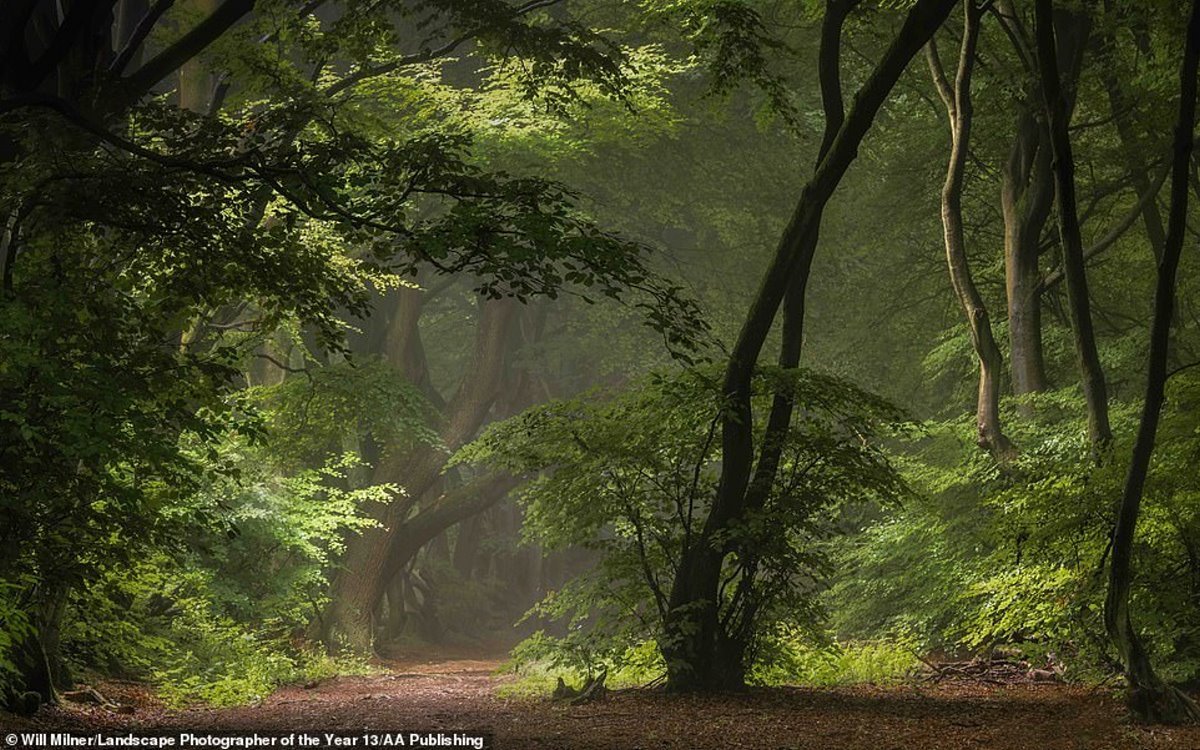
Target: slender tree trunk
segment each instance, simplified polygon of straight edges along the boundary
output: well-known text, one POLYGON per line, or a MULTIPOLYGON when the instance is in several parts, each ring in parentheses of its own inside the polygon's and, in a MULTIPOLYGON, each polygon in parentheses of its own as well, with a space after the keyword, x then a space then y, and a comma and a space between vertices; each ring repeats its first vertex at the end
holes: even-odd
POLYGON ((977 398, 977 442, 997 459, 1006 460, 1015 454, 1013 445, 1003 433, 999 411, 1000 373, 1003 366, 1002 355, 994 337, 986 306, 973 280, 966 251, 961 202, 973 117, 970 88, 981 15, 973 0, 964 0, 964 30, 957 70, 953 86, 948 81, 937 52, 936 42, 932 38, 926 48, 932 77, 947 110, 951 136, 951 152, 941 196, 941 209, 947 264, 953 289, 967 320, 980 369, 977 398))
MULTIPOLYGON (((823 136, 814 167, 815 171, 827 156, 845 120, 845 115, 840 73, 841 37, 845 20, 861 0, 845 0, 828 4, 822 26, 818 70, 825 122, 823 136)), ((783 312, 780 352, 777 360, 780 369, 793 370, 799 366, 803 340, 806 288, 811 266, 819 241, 819 225, 813 225, 798 243, 798 260, 782 302, 783 312)), ((753 478, 746 493, 750 507, 761 507, 775 479, 781 454, 788 434, 795 405, 794 395, 790 391, 784 390, 774 396, 753 478)))
MULTIPOLYGON (((840 71, 842 29, 847 18, 862 0, 843 0, 828 3, 822 25, 818 72, 825 122, 823 136, 813 170, 826 158, 845 119, 845 113, 840 71)), ((799 243, 799 259, 782 302, 783 317, 778 365, 783 370, 795 370, 799 366, 803 341, 806 289, 812 262, 819 243, 819 225, 813 225, 799 243)), ((782 453, 790 431, 795 405, 795 394, 786 388, 774 395, 753 476, 746 491, 746 510, 761 508, 767 499, 776 477, 782 453)), ((734 687, 744 682, 744 655, 748 646, 744 637, 733 637, 727 632, 717 632, 712 669, 734 687)), ((742 548, 726 548, 725 553, 735 552, 752 567, 757 550, 742 548)))
POLYGON ((804 189, 751 306, 728 361, 723 383, 726 405, 722 415, 722 468, 717 493, 698 539, 684 553, 672 586, 661 646, 668 668, 668 686, 675 690, 698 690, 730 687, 732 682, 740 682, 740 674, 718 659, 719 618, 717 596, 725 551, 714 542, 743 516, 754 463, 753 418, 751 407, 751 382, 758 359, 779 308, 800 267, 806 238, 817 231, 826 204, 857 154, 857 150, 879 110, 909 62, 949 14, 955 0, 919 0, 908 13, 901 30, 856 97, 853 106, 829 150, 804 189))
POLYGON ((1060 79, 1053 10, 1051 0, 1036 0, 1036 35, 1039 66, 1048 119, 1065 279, 1067 289, 1068 307, 1083 391, 1088 411, 1089 435, 1094 451, 1101 452, 1111 443, 1112 435, 1109 420, 1106 387, 1097 349, 1092 321, 1083 247, 1075 193, 1074 164, 1069 133, 1069 109, 1060 79))
POLYGON ((1169 220, 1157 277, 1147 370, 1146 393, 1138 431, 1118 510, 1113 539, 1109 584, 1105 607, 1106 628, 1124 664, 1129 688, 1129 705, 1140 720, 1152 722, 1200 721, 1200 709, 1181 692, 1167 685, 1155 674, 1147 652, 1133 624, 1130 609, 1133 546, 1144 486, 1149 471, 1165 390, 1177 271, 1186 230, 1189 174, 1193 149, 1196 114, 1197 74, 1200 61, 1200 0, 1193 0, 1180 75, 1180 99, 1179 118, 1175 130, 1169 220))

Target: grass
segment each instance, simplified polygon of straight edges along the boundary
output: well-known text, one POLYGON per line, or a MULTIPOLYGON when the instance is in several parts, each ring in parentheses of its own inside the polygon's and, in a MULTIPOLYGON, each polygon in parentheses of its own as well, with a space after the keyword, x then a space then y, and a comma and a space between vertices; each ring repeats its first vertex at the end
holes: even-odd
MULTIPOLYGON (((909 644, 890 641, 849 641, 821 647, 795 640, 782 643, 769 666, 758 666, 751 672, 749 683, 766 686, 794 686, 829 687, 862 684, 890 685, 905 682, 921 665, 909 644)), ((551 695, 560 677, 570 686, 579 688, 587 676, 580 670, 552 666, 549 660, 508 662, 500 671, 516 674, 516 679, 500 686, 496 695, 505 698, 544 698, 551 695)), ((629 663, 619 663, 611 668, 605 685, 613 689, 642 687, 662 677, 664 670, 661 659, 646 660, 645 651, 653 644, 643 644, 629 663)))

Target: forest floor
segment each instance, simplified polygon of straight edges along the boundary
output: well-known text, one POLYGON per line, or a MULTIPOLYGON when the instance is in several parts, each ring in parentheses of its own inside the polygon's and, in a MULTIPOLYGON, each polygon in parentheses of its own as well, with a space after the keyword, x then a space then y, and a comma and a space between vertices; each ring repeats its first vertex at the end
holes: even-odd
POLYGON ((601 700, 577 706, 544 698, 500 697, 496 690, 512 677, 496 675, 496 659, 391 660, 379 674, 330 678, 315 685, 284 687, 257 705, 236 708, 171 710, 160 706, 147 689, 126 683, 101 683, 99 689, 131 714, 74 705, 48 710, 25 722, 0 714, 0 726, 12 729, 74 729, 78 730, 287 732, 344 730, 445 731, 485 731, 496 749, 592 750, 723 749, 884 750, 986 748, 1000 750, 1089 750, 1137 748, 1200 750, 1200 728, 1140 727, 1127 722, 1121 702, 1110 690, 1058 684, 990 684, 959 682, 882 687, 752 689, 743 693, 701 697, 669 695, 659 690, 614 690, 601 700))

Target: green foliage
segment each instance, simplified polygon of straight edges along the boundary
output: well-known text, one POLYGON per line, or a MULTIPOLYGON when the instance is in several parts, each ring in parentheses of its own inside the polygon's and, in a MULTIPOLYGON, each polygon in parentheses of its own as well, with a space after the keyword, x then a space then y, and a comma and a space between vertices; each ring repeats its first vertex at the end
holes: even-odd
MULTIPOLYGON (((367 314, 371 295, 422 269, 469 276, 476 290, 490 297, 576 294, 634 300, 648 323, 684 355, 694 350, 704 324, 680 288, 649 269, 647 247, 602 229, 577 207, 577 193, 559 181, 492 168, 474 154, 477 133, 460 121, 446 124, 439 95, 450 87, 435 63, 466 43, 487 78, 529 106, 550 104, 557 113, 591 99, 622 102, 629 82, 625 53, 588 24, 507 2, 351 3, 330 20, 282 0, 262 3, 192 62, 217 75, 212 113, 188 111, 150 90, 169 70, 150 80, 94 73, 111 63, 112 19, 102 14, 79 21, 38 65, 5 66, 0 76, 0 205, 4 205, 0 293, 0 586, 16 585, 26 614, 53 609, 62 593, 105 578, 141 557, 194 544, 214 527, 255 528, 264 509, 246 501, 228 518, 226 498, 210 497, 248 467, 223 450, 229 440, 271 440, 280 481, 323 463, 328 453, 359 450, 362 436, 430 441, 422 399, 378 362, 308 369, 308 381, 244 393, 245 359, 271 339, 304 340, 316 360, 338 361, 349 319, 367 314), (52 68, 59 82, 54 95, 35 93, 52 68), (414 29, 423 36, 418 54, 406 49, 414 29)), ((181 5, 156 26, 143 47, 149 61, 196 23, 195 10, 181 5)), ((311 548, 280 537, 278 547, 315 563, 311 548)), ((305 513, 284 511, 297 536, 310 535, 305 513)), ((31 14, 4 14, 5 23, 31 24, 31 14)), ((20 630, 16 617, 6 620, 7 642, 20 630)), ((294 585, 280 567, 281 587, 294 585)))
POLYGON ((517 676, 516 680, 502 686, 498 692, 501 697, 544 697, 552 692, 561 677, 568 686, 578 689, 590 678, 596 676, 602 668, 606 670, 605 686, 615 689, 641 687, 659 682, 665 676, 665 666, 655 641, 649 640, 628 647, 613 659, 597 662, 588 655, 570 649, 561 640, 549 636, 543 631, 539 631, 514 648, 510 659, 501 669, 517 676))
POLYGON ((341 451, 349 444, 356 444, 371 437, 398 450, 420 443, 435 443, 438 437, 429 425, 434 411, 424 397, 391 366, 377 357, 366 357, 317 367, 312 363, 304 369, 304 377, 292 377, 275 386, 259 386, 248 391, 248 396, 266 409, 265 430, 272 452, 286 467, 303 467, 321 461, 324 456, 341 451))
MULTIPOLYGON (((914 643, 901 640, 837 642, 824 635, 815 636, 810 630, 781 625, 760 648, 759 657, 747 678, 750 684, 766 686, 796 685, 826 687, 864 684, 881 685, 897 684, 908 679, 922 667, 914 643)), ((602 666, 577 656, 564 641, 539 632, 524 641, 515 648, 504 670, 516 674, 516 679, 502 686, 498 694, 504 697, 544 697, 552 692, 560 676, 568 685, 577 687, 602 666)), ((610 670, 605 684, 613 688, 640 687, 659 682, 665 675, 665 667, 656 642, 648 640, 629 648, 612 661, 602 664, 610 670)))
POLYGON ((17 679, 20 673, 19 668, 13 657, 13 651, 30 632, 31 628, 28 615, 21 603, 20 599, 24 586, 19 582, 0 581, 0 695, 6 695, 9 689, 17 687, 17 679))
POLYGON ((700 60, 710 79, 713 92, 724 96, 738 90, 746 81, 762 92, 766 100, 765 109, 771 114, 795 126, 799 117, 793 99, 793 89, 785 75, 780 74, 780 57, 786 60, 790 49, 764 19, 764 14, 781 10, 760 8, 759 3, 742 0, 672 0, 668 2, 643 2, 642 6, 649 15, 681 26, 684 38, 691 44, 695 56, 700 60))
POLYGON ((331 666, 304 645, 303 633, 327 602, 328 572, 347 536, 374 523, 360 514, 364 504, 387 501, 396 490, 386 484, 349 491, 338 487, 357 462, 351 455, 338 458, 324 468, 280 478, 259 455, 243 446, 229 445, 223 456, 241 469, 237 479, 225 479, 204 489, 193 502, 223 504, 226 511, 220 523, 203 533, 197 528, 186 548, 159 554, 122 570, 110 570, 90 587, 74 590, 63 630, 64 653, 79 668, 150 679, 169 702, 231 704, 263 697, 276 685, 331 666))
MULTIPOLYGON (((537 393, 574 394, 599 382, 636 385, 545 404, 494 428, 459 457, 538 475, 524 490, 528 536, 556 550, 583 545, 602 562, 545 599, 530 615, 558 622, 517 651, 517 660, 582 676, 606 666, 613 681, 647 682, 660 672, 661 609, 678 560, 707 516, 719 470, 719 388, 715 371, 634 379, 733 340, 765 260, 787 220, 824 123, 813 69, 822 1, 692 0, 547 4, 517 0, 350 1, 302 15, 299 0, 263 0, 193 61, 217 84, 211 113, 183 111, 162 87, 134 102, 99 39, 116 39, 102 14, 58 40, 42 59, 0 68, 0 694, 16 672, 13 650, 65 596, 64 649, 75 666, 154 678, 171 700, 244 701, 315 665, 295 639, 326 602, 328 579, 344 544, 399 487, 368 487, 361 457, 437 443, 432 404, 471 363, 459 329, 478 292, 546 305, 546 331, 510 361, 537 393), (377 298, 420 269, 428 299, 420 330, 431 363, 420 390, 376 356, 347 357, 342 338, 377 298)), ((1068 388, 1004 404, 1004 423, 1020 454, 1001 466, 974 447, 975 352, 935 252, 945 128, 920 66, 911 66, 826 213, 806 304, 805 358, 934 419, 920 435, 893 435, 894 410, 858 388, 819 374, 758 373, 756 413, 778 393, 795 393, 801 406, 766 504, 723 538, 727 583, 719 603, 729 633, 750 632, 754 682, 884 680, 905 670, 907 648, 985 649, 1006 644, 1061 654, 1075 673, 1110 665, 1100 621, 1108 536, 1137 409, 1154 254, 1138 224, 1089 259, 1088 279, 1119 442, 1099 466, 1091 463, 1079 398, 1068 388)), ((1088 4, 1092 27, 1072 128, 1086 241, 1096 244, 1138 206, 1129 179, 1139 160, 1152 173, 1167 144, 1184 10, 1178 2, 1088 4), (1100 89, 1113 72, 1126 107, 1100 89)), ((1186 368, 1174 376, 1135 548, 1134 619, 1165 675, 1182 681, 1200 676, 1200 488, 1196 483, 1200 381, 1186 368)), ((999 25, 984 24, 965 207, 972 267, 1002 347, 1007 345, 998 184, 1011 156, 1014 106, 1038 108, 1033 84, 999 25)), ((912 2, 855 3, 840 65, 848 98, 886 42, 875 21, 912 2)), ((1078 378, 1061 285, 1040 290, 1048 381, 1068 385, 1078 378)), ((428 608, 440 620, 461 620, 494 594, 495 580, 463 580, 435 561, 421 562, 442 595, 428 608)), ((1197 259, 1184 257, 1171 367, 1195 359, 1197 259)), ((177 41, 201 16, 190 3, 176 3, 144 43, 147 59, 177 41)), ((62 19, 0 16, 41 37, 62 19)), ((1053 280, 1060 256, 1052 241, 1040 248, 1040 270, 1053 280)))
POLYGON ((912 644, 896 640, 814 643, 809 634, 784 631, 776 636, 768 654, 764 654, 749 676, 750 683, 765 685, 805 685, 820 687, 860 684, 884 685, 897 683, 911 676, 921 666, 912 644))
MULTIPOLYGON (((926 440, 901 450, 900 463, 919 495, 905 507, 883 511, 877 520, 838 546, 839 576, 830 596, 838 632, 848 637, 906 636, 927 648, 982 650, 1013 643, 1030 652, 1054 651, 1075 676, 1105 671, 1114 663, 1102 622, 1109 534, 1114 504, 1120 493, 1137 414, 1134 404, 1114 404, 1112 415, 1117 444, 1098 466, 1091 457, 1079 395, 1053 391, 1027 400, 1038 417, 1024 420, 1014 411, 1006 414, 1009 433, 1020 448, 1019 458, 1001 467, 973 446, 973 421, 963 420, 931 426, 926 440)), ((1137 623, 1163 674, 1180 681, 1197 678, 1197 626, 1194 542, 1198 538, 1195 474, 1183 468, 1196 457, 1195 380, 1183 377, 1173 382, 1163 432, 1146 491, 1135 557, 1137 623)))
MULTIPOLYGON (((676 565, 708 514, 718 475, 716 434, 722 399, 710 371, 689 371, 673 376, 654 376, 620 393, 545 404, 489 428, 482 437, 459 453, 456 461, 486 462, 516 472, 540 472, 521 492, 526 511, 525 533, 551 549, 580 545, 600 552, 599 565, 545 598, 530 615, 561 623, 566 632, 553 639, 543 633, 517 654, 532 654, 556 667, 587 671, 624 665, 632 648, 662 637, 662 620, 676 565)), ((883 455, 878 440, 884 426, 901 418, 892 406, 840 380, 811 372, 766 371, 757 378, 758 401, 784 391, 798 400, 799 413, 784 448, 778 481, 760 510, 750 515, 727 539, 733 549, 753 551, 752 555, 730 554, 722 602, 723 622, 746 629, 755 645, 766 641, 780 622, 812 627, 820 618, 816 599, 827 571, 825 547, 845 509, 866 502, 889 504, 906 492, 904 486, 883 455)))

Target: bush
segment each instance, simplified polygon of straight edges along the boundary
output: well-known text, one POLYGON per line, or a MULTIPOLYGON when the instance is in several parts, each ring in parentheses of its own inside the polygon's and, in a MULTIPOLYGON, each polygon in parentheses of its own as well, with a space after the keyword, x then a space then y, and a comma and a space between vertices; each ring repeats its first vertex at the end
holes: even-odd
POLYGON ((344 536, 373 523, 358 514, 362 503, 386 499, 395 489, 384 485, 356 490, 338 488, 357 461, 344 455, 322 469, 280 477, 244 445, 230 445, 223 456, 241 469, 213 484, 192 500, 196 508, 219 504, 225 508, 221 521, 199 531, 185 548, 157 553, 123 570, 108 569, 94 585, 74 590, 63 624, 63 653, 76 668, 151 680, 170 704, 198 702, 227 705, 259 699, 280 683, 360 665, 329 662, 306 649, 302 633, 327 602, 327 573, 344 544, 344 536))
MULTIPOLYGON (((1108 541, 1136 424, 1137 404, 1113 404, 1111 416, 1116 437, 1115 447, 1098 465, 1090 455, 1082 401, 1074 392, 1054 392, 1030 398, 1037 419, 1022 419, 1009 404, 1006 425, 1020 452, 1016 460, 1001 467, 973 445, 973 418, 928 425, 926 439, 897 448, 899 464, 918 495, 903 507, 886 509, 860 532, 837 542, 838 578, 828 600, 838 635, 859 640, 912 635, 922 648, 982 651, 1015 643, 1027 654, 1053 652, 1077 677, 1112 671, 1115 662, 1101 618, 1107 581, 1108 541)), ((1193 468, 1200 455, 1200 384, 1195 377, 1173 381, 1139 523, 1134 569, 1134 615, 1162 675, 1181 682, 1200 678, 1200 499, 1200 483, 1193 468)))

